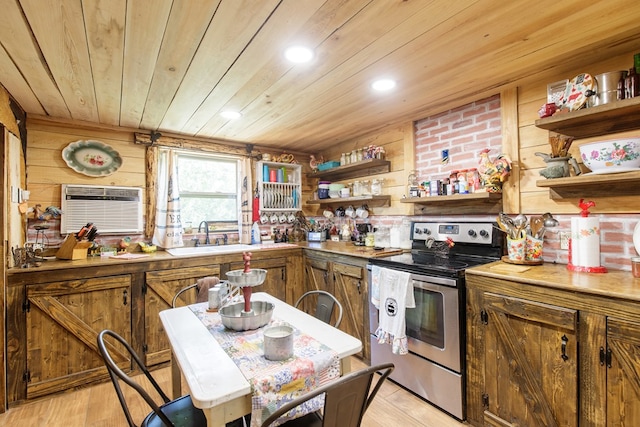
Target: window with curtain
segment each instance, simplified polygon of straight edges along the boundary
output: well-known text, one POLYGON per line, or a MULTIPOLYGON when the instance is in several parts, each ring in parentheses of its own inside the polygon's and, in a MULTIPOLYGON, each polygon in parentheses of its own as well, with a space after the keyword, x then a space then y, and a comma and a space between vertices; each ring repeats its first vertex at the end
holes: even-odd
POLYGON ((240 192, 239 185, 239 160, 233 157, 191 152, 178 152, 179 189, 181 208, 181 216, 183 224, 191 223, 195 230, 202 221, 207 221, 211 224, 217 224, 216 228, 228 231, 237 230, 240 212, 239 205, 240 192))

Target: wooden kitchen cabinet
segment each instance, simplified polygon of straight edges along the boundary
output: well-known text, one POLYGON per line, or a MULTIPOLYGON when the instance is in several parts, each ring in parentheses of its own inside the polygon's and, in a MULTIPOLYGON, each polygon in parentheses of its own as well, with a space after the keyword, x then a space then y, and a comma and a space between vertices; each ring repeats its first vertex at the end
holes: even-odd
MULTIPOLYGON (((241 253, 200 257, 174 257, 167 254, 156 254, 147 259, 128 261, 93 259, 74 261, 52 261, 39 268, 13 269, 9 272, 6 290, 7 333, 6 340, 7 369, 6 396, 9 405, 95 382, 108 380, 108 375, 96 346, 97 336, 102 329, 111 329, 123 336, 151 367, 166 366, 170 356, 170 350, 158 316, 159 312, 170 307, 173 297, 178 290, 194 283, 201 277, 214 276, 225 278, 226 271, 243 267, 241 253)), ((294 247, 284 249, 257 251, 253 254, 252 267, 268 269, 267 280, 257 291, 267 291, 290 303, 303 292, 302 248, 294 247)), ((194 302, 196 291, 184 294, 183 301, 194 302)))
MULTIPOLYGON (((216 276, 220 278, 220 265, 210 265, 193 267, 186 269, 171 269, 155 271, 150 271, 145 274, 145 285, 143 289, 144 305, 144 338, 143 349, 146 366, 153 366, 171 360, 170 345, 159 316, 160 312, 170 308, 174 296, 180 289, 196 283, 198 279, 210 276, 216 276)), ((188 292, 181 296, 181 301, 188 304, 196 302, 196 291, 188 292)))
MULTIPOLYGON (((283 301, 287 301, 287 266, 285 257, 273 258, 251 261, 251 268, 262 269, 268 270, 263 283, 251 290, 254 292, 265 292, 283 301)), ((235 262, 229 264, 229 270, 241 270, 245 267, 243 262, 235 262)))
POLYGON ((470 320, 469 347, 473 349, 474 364, 470 363, 469 378, 471 397, 469 401, 470 419, 482 425, 514 425, 577 426, 578 419, 577 332, 577 311, 518 298, 486 292, 470 290, 468 297, 470 308, 470 320), (473 392, 483 390, 480 395, 473 392))
MULTIPOLYGON (((366 260, 355 257, 337 256, 333 254, 318 252, 308 252, 305 258, 305 276, 306 290, 324 290, 333 294, 343 306, 343 317, 339 329, 361 340, 363 344, 363 350, 359 355, 365 359, 369 358, 369 346, 370 338, 368 322, 368 293, 366 260)), ((304 307, 308 312, 312 307, 304 307)), ((337 319, 335 313, 333 320, 337 319)))
POLYGON ((91 278, 35 284, 25 287, 21 306, 8 307, 14 316, 10 316, 9 350, 13 350, 8 362, 8 401, 36 398, 108 377, 96 343, 98 333, 105 328, 113 330, 127 339, 131 339, 132 276, 125 274, 109 277, 91 278), (16 332, 25 335, 24 347, 14 347, 18 342, 16 332))
POLYGON ((624 276, 620 272, 591 276, 586 273, 571 273, 559 266, 532 270, 530 283, 502 278, 474 274, 473 269, 467 270, 467 422, 477 426, 519 425, 572 426, 640 426, 640 308, 637 299, 625 299, 624 290, 618 290, 630 281, 615 276, 624 276), (589 289, 591 279, 595 292, 580 292, 589 289), (558 288, 540 285, 558 282, 558 288), (617 290, 616 297, 611 295, 611 290, 617 290))

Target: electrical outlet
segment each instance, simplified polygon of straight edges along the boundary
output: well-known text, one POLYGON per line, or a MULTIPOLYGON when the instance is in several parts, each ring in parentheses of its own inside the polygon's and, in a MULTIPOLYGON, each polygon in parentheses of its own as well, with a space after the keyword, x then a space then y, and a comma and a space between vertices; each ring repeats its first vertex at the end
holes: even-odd
POLYGON ((570 232, 564 231, 566 232, 561 232, 559 233, 560 243, 560 249, 564 250, 568 250, 569 246, 570 232))

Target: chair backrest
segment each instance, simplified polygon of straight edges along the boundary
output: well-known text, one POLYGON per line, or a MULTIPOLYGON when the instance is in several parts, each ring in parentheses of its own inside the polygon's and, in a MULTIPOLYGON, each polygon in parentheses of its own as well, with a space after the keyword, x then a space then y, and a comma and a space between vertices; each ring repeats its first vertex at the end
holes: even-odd
MULTIPOLYGON (((364 415, 385 380, 394 369, 394 364, 388 363, 369 367, 346 375, 330 383, 316 389, 284 405, 277 410, 262 423, 261 427, 268 427, 280 417, 292 409, 317 396, 324 393, 325 398, 322 423, 322 427, 360 427, 364 415), (380 377, 373 388, 370 388, 375 372, 380 372, 380 377)), ((286 427, 286 423, 282 426, 286 427)))
POLYGON ((174 296, 172 302, 172 308, 176 308, 176 304, 180 295, 189 290, 197 288, 197 282, 193 284, 185 287, 179 290, 174 296))
POLYGON ((296 309, 305 299, 310 297, 313 295, 317 296, 317 301, 314 316, 326 323, 331 323, 331 318, 336 307, 338 310, 338 316, 336 322, 332 325, 337 328, 341 322, 343 314, 343 310, 342 306, 336 298, 331 293, 320 290, 313 290, 305 293, 296 301, 295 305, 296 309))
POLYGON ((171 400, 169 398, 160 387, 140 358, 127 341, 116 333, 110 330, 103 330, 97 337, 98 348, 106 366, 124 412, 128 422, 131 427, 137 427, 132 417, 120 386, 120 381, 125 383, 138 392, 166 426, 173 426, 173 424, 165 414, 161 411, 159 406, 147 391, 120 368, 114 359, 113 355, 122 362, 130 363, 129 360, 133 361, 144 374, 161 398, 165 404, 171 400), (106 340, 106 336, 110 336, 122 346, 126 350, 126 354, 120 351, 121 347, 113 345, 113 343, 106 340))

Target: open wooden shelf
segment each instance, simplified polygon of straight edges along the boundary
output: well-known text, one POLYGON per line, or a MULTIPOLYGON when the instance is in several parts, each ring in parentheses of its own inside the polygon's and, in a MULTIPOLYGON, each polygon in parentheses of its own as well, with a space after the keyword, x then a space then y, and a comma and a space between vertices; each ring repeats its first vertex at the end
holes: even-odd
POLYGON ((557 115, 536 120, 535 125, 540 128, 576 138, 585 138, 638 129, 640 129, 640 97, 636 97, 606 104, 557 115))
POLYGON ((369 207, 382 207, 390 205, 390 195, 378 195, 376 196, 363 196, 343 198, 332 198, 306 201, 306 203, 310 205, 319 205, 323 206, 332 205, 349 205, 360 206, 365 204, 369 207))
POLYGON ((596 197, 635 196, 640 195, 640 171, 629 172, 610 174, 583 174, 578 176, 540 180, 536 181, 536 186, 549 188, 550 198, 554 199, 596 197))
POLYGON ((468 194, 459 194, 444 196, 434 196, 402 199, 400 203, 409 203, 414 204, 414 215, 435 214, 487 214, 498 213, 502 211, 502 193, 479 192, 468 194))
POLYGON ((356 163, 340 166, 323 171, 319 171, 307 174, 308 178, 326 179, 333 181, 337 181, 361 177, 390 172, 390 161, 379 159, 368 159, 356 163))

